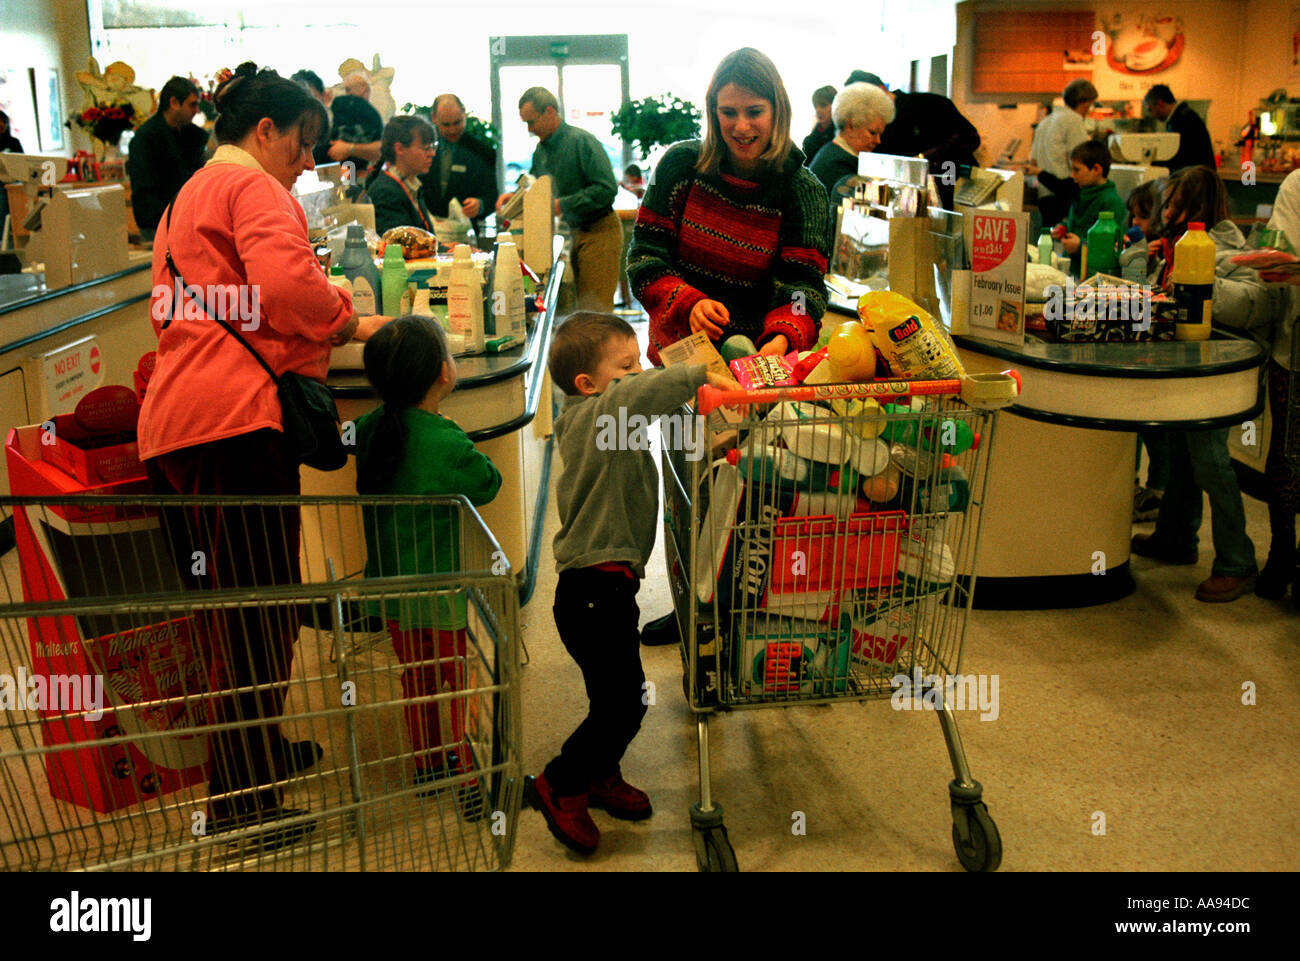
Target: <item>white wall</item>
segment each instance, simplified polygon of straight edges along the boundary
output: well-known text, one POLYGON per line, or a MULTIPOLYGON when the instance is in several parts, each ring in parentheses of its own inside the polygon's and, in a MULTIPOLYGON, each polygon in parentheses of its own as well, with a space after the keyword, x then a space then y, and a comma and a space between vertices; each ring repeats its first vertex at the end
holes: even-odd
MULTIPOLYGON (((63 89, 63 111, 65 118, 81 106, 82 93, 72 74, 85 69, 90 52, 89 32, 85 0, 4 0, 1 38, 5 52, 4 65, 9 68, 60 69, 63 89)), ((70 156, 77 146, 85 146, 72 131, 65 131, 65 154, 70 156)), ((38 152, 38 139, 34 130, 30 136, 22 135, 24 149, 33 153, 38 152)))

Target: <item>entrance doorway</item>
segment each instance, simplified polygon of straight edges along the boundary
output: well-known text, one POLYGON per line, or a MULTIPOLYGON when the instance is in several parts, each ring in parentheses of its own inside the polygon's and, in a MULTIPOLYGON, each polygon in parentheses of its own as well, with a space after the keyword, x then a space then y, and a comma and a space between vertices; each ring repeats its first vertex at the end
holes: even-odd
POLYGON ((617 180, 631 159, 631 147, 613 135, 610 125, 613 114, 629 99, 628 46, 627 35, 593 35, 585 36, 549 36, 491 37, 490 42, 492 121, 501 133, 501 148, 497 156, 498 177, 505 191, 513 190, 519 173, 529 171, 536 143, 518 117, 518 99, 524 91, 536 85, 549 89, 558 99, 563 121, 591 132, 604 146, 617 180))

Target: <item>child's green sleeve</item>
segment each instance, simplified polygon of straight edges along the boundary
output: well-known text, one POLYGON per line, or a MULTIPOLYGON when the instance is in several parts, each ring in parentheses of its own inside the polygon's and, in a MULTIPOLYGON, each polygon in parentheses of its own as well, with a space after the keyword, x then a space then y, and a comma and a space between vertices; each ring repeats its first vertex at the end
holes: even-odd
POLYGON ((464 495, 474 506, 481 506, 492 501, 499 491, 502 481, 500 471, 486 455, 478 451, 468 436, 462 435, 456 448, 449 459, 448 488, 450 492, 464 495))

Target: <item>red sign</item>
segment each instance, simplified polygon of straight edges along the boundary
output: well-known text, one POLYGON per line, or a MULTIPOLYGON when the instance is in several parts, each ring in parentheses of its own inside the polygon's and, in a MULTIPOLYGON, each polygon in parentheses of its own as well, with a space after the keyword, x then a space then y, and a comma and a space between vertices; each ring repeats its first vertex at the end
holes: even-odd
POLYGON ((993 270, 1002 265, 1013 251, 1017 240, 1017 233, 1013 220, 989 216, 976 212, 974 216, 973 229, 972 270, 977 273, 993 270))
POLYGON ((98 346, 92 346, 89 357, 92 374, 98 374, 100 370, 101 364, 100 352, 98 346))

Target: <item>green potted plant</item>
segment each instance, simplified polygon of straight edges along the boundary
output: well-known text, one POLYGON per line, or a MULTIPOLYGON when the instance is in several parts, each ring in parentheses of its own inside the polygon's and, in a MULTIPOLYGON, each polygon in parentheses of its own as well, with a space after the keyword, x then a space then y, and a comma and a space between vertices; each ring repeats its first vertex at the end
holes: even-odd
POLYGON ((611 117, 612 132, 626 143, 631 144, 644 160, 655 148, 698 137, 700 133, 700 111, 694 104, 669 94, 665 94, 627 102, 611 117))

